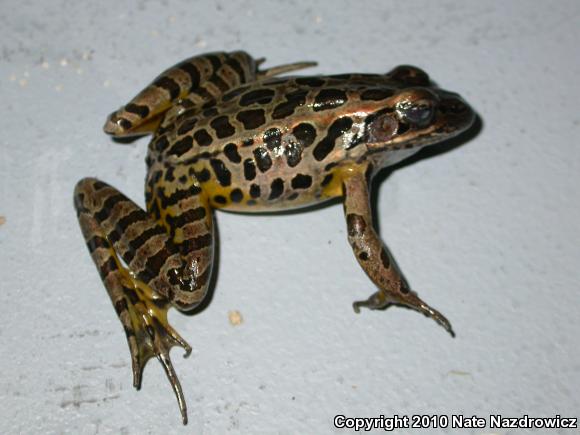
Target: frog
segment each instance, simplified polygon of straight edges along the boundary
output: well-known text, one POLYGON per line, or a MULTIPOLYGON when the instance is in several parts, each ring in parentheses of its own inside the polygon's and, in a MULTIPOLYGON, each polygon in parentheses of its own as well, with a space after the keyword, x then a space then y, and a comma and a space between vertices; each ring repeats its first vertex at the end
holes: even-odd
POLYGON ((408 307, 433 319, 453 336, 454 332, 446 317, 425 302, 412 290, 374 227, 369 192, 372 178, 382 169, 397 164, 426 147, 439 144, 469 129, 475 118, 474 110, 456 93, 439 88, 421 68, 403 64, 384 74, 357 73, 332 75, 290 75, 286 73, 317 65, 306 61, 260 69, 265 58, 255 58, 243 51, 198 54, 166 69, 128 103, 108 116, 103 131, 119 141, 151 134, 146 157, 145 210, 110 184, 93 177, 82 178, 74 189, 74 204, 84 239, 126 335, 132 362, 133 385, 140 390, 143 369, 150 358, 158 358, 176 396, 183 424, 187 424, 187 408, 183 391, 168 353, 173 346, 182 347, 189 356, 192 348, 167 321, 167 312, 172 307, 187 313, 200 305, 207 296, 214 259, 215 230, 214 211, 219 209, 245 213, 280 211, 303 208, 330 201, 342 201, 348 240, 356 260, 377 289, 369 298, 352 303, 355 313, 364 307, 375 311, 392 305, 408 307))

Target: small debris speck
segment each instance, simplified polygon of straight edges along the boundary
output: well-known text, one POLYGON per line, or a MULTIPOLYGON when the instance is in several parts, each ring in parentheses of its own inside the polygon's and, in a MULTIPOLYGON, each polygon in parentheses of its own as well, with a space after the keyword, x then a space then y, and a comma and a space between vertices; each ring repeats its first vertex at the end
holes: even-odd
POLYGON ((207 43, 204 39, 198 36, 198 37, 195 38, 194 43, 195 47, 199 48, 203 48, 206 47, 207 43))
POLYGON ((45 69, 49 69, 50 65, 47 61, 43 61, 41 64, 41 68, 45 69))
POLYGON ((111 84, 110 80, 105 80, 103 83, 103 87, 107 88, 107 86, 108 88, 111 84))
POLYGON ((64 86, 61 84, 59 84, 55 86, 55 90, 58 92, 61 92, 63 90, 64 86))
POLYGON ((22 87, 26 87, 28 83, 28 80, 25 78, 23 78, 19 80, 19 85, 22 87))
POLYGON ((60 65, 63 67, 66 67, 68 64, 68 60, 66 58, 62 58, 60 61, 60 65))
POLYGON ((314 20, 316 24, 320 24, 322 21, 322 17, 318 16, 317 15, 314 19, 314 20))
POLYGON ((238 326, 243 323, 243 318, 241 314, 238 310, 232 310, 228 312, 228 316, 230 324, 233 326, 238 326))
POLYGON ((6 223, 6 217, 1 215, 0 216, 0 225, 2 225, 6 223))

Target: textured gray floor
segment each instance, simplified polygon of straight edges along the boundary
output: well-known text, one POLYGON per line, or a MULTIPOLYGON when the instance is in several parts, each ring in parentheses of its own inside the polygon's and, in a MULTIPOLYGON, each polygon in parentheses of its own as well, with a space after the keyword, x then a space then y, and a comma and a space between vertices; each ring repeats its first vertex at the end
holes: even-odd
MULTIPOLYGON (((38 2, 0 0, 0 209, 0 433, 344 433, 333 427, 333 415, 364 416, 426 414, 580 416, 579 294, 580 228, 580 114, 578 1, 444 1, 327 1, 153 2, 38 2), (381 233, 415 290, 451 319, 458 336, 453 340, 431 320, 405 309, 353 314, 350 302, 368 296, 374 289, 355 261, 348 245, 340 205, 302 214, 257 217, 219 213, 220 261, 216 290, 207 309, 192 318, 171 311, 172 323, 194 347, 192 356, 184 361, 177 350, 172 353, 189 405, 190 425, 182 428, 175 400, 159 365, 154 360, 146 369, 142 392, 131 387, 129 354, 122 330, 83 243, 72 206, 72 188, 78 179, 91 175, 106 180, 142 204, 146 138, 126 147, 114 143, 100 131, 106 115, 122 104, 163 69, 192 54, 221 49, 244 49, 272 65, 306 59, 320 61, 313 73, 383 72, 402 62, 424 67, 441 86, 461 93, 476 109, 484 122, 479 135, 462 146, 397 170, 378 187, 377 203, 381 233), (227 316, 232 309, 242 313, 243 324, 232 327, 227 316)), ((472 433, 517 433, 488 427, 472 433)))

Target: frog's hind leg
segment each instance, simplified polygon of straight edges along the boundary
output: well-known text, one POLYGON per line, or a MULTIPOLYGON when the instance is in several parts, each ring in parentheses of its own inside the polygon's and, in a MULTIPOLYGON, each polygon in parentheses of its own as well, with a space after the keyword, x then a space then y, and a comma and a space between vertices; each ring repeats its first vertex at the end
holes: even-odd
MULTIPOLYGON (((178 297, 172 289, 164 288, 166 294, 158 290, 163 288, 153 275, 162 275, 161 271, 169 265, 178 265, 181 261, 181 255, 169 238, 164 227, 155 222, 149 215, 116 189, 96 179, 87 178, 80 181, 76 186, 74 200, 80 225, 89 250, 125 331, 131 353, 134 387, 140 388, 143 367, 153 355, 161 362, 176 395, 184 424, 187 420, 186 406, 181 386, 171 363, 169 352, 172 346, 184 347, 187 357, 192 349, 167 322, 167 312, 170 302, 174 303, 178 297)), ((201 300, 203 294, 194 297, 201 300)), ((176 280, 184 280, 176 276, 176 280)))
POLYGON ((216 74, 230 61, 232 56, 222 52, 214 52, 189 58, 165 70, 140 92, 128 103, 109 115, 103 128, 105 132, 116 137, 126 137, 145 134, 154 132, 162 121, 164 115, 176 101, 193 93, 199 94, 196 103, 203 103, 208 101, 235 85, 240 78, 230 75, 224 79, 217 78, 216 74), (229 77, 235 83, 226 83, 229 77), (209 89, 205 88, 209 84, 209 89))
POLYGON ((242 51, 236 51, 231 53, 221 52, 207 53, 189 58, 165 70, 128 103, 109 115, 103 128, 105 132, 115 137, 125 137, 136 136, 155 132, 161 124, 166 125, 163 119, 168 110, 177 105, 179 112, 194 108, 198 109, 216 99, 228 91, 245 83, 313 66, 317 62, 301 62, 277 66, 260 71, 258 67, 265 59, 254 60, 249 54, 242 51))
POLYGON ((360 265, 379 290, 366 300, 354 302, 353 307, 355 312, 359 312, 360 307, 366 307, 372 309, 381 309, 393 304, 406 306, 420 312, 433 319, 442 326, 453 336, 453 331, 449 322, 442 314, 421 300, 415 292, 411 291, 379 237, 372 226, 372 215, 369 202, 368 183, 363 172, 355 174, 344 180, 344 208, 347 224, 348 240, 360 265))

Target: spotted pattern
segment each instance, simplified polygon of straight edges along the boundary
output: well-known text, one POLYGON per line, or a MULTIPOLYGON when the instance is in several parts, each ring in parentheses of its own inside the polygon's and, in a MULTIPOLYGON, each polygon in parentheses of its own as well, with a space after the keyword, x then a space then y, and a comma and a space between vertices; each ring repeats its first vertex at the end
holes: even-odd
POLYGON ((213 198, 213 199, 216 204, 223 205, 227 204, 227 199, 222 195, 215 195, 213 198))
POLYGON ((184 154, 192 148, 193 142, 193 138, 190 136, 186 136, 180 140, 175 142, 173 146, 169 150, 169 154, 172 155, 180 156, 184 154))
POLYGON ((258 168, 261 172, 265 172, 269 170, 272 166, 272 160, 269 154, 267 149, 263 147, 257 147, 253 152, 255 159, 256 164, 258 168))
POLYGON ((193 136, 195 140, 198 145, 204 147, 209 146, 212 142, 212 136, 204 129, 200 129, 195 132, 193 136))
POLYGON ((261 191, 260 187, 256 184, 252 184, 250 187, 250 196, 253 198, 259 198, 261 195, 261 191))
POLYGON ((346 216, 347 222, 347 228, 349 237, 354 237, 358 235, 364 235, 367 226, 365 220, 360 214, 351 213, 346 216))
POLYGON ((264 132, 263 137, 263 142, 270 151, 280 147, 282 134, 279 128, 270 128, 264 132))
POLYGON ((344 91, 337 89, 331 89, 323 89, 316 95, 313 107, 313 111, 320 111, 332 109, 339 107, 347 102, 347 96, 344 91))
POLYGON ((244 162, 244 175, 245 179, 249 181, 253 180, 256 176, 256 166, 253 159, 246 159, 244 162))
POLYGON ((327 185, 331 182, 333 178, 333 174, 331 172, 330 174, 326 174, 324 178, 321 183, 322 186, 326 186, 327 185))
POLYGON ((308 92, 304 90, 296 90, 298 91, 291 92, 286 95, 286 101, 283 102, 274 107, 272 114, 272 119, 281 119, 286 118, 292 115, 297 108, 305 104, 308 92))
MULTIPOLYGON (((194 117, 190 117, 192 118, 188 118, 183 122, 181 123, 177 131, 178 135, 184 135, 190 132, 194 128, 198 121, 198 118, 194 117)), ((165 138, 165 135, 161 137, 165 138)))
POLYGON ((264 105, 270 103, 275 95, 275 91, 271 89, 261 89, 255 90, 248 92, 241 97, 239 102, 240 106, 245 107, 249 106, 253 104, 259 104, 264 105))
POLYGON ((226 116, 219 116, 215 118, 210 122, 211 127, 215 130, 216 136, 220 139, 227 138, 235 134, 236 131, 234 126, 229 122, 229 118, 226 116))
POLYGON ((232 190, 230 194, 230 198, 233 202, 238 203, 242 201, 243 199, 243 193, 240 188, 236 188, 232 190))
POLYGON ((393 95, 393 91, 388 89, 380 88, 372 88, 362 92, 360 97, 362 101, 377 101, 387 99, 393 95))
POLYGON ((333 122, 331 126, 329 127, 327 135, 318 143, 314 149, 313 154, 314 158, 318 161, 324 160, 330 153, 334 149, 336 140, 345 132, 352 127, 353 123, 352 119, 348 117, 342 117, 333 122))
POLYGON ((390 268, 390 259, 388 254, 384 248, 381 250, 380 256, 381 262, 386 269, 390 268))
POLYGON ((262 109, 253 109, 251 110, 245 110, 240 112, 236 115, 236 119, 243 124, 244 129, 249 130, 256 129, 266 123, 265 116, 265 111, 262 109))
POLYGON ((309 175, 301 174, 297 174, 291 181, 291 185, 293 189, 305 189, 309 188, 312 184, 312 177, 309 175))
POLYGON ((311 145, 314 141, 316 137, 316 130, 314 126, 308 123, 300 123, 293 128, 292 133, 300 142, 302 146, 306 148, 311 145))
POLYGON ((283 194, 284 188, 284 180, 280 178, 277 178, 272 181, 270 188, 270 191, 269 200, 273 200, 278 198, 283 194))
POLYGON ((229 159, 230 162, 235 163, 240 163, 242 159, 238 151, 236 144, 232 143, 228 143, 224 148, 224 152, 225 156, 229 159))
POLYGON ((286 157, 286 161, 287 165, 291 168, 295 167, 301 162, 302 158, 303 147, 301 143, 299 143, 292 141, 286 145, 285 150, 284 148, 284 153, 286 157))
POLYGON ((210 164, 213 170, 217 180, 222 186, 229 186, 231 183, 231 173, 226 166, 222 160, 218 159, 211 159, 210 164))
POLYGON ((211 175, 208 169, 206 168, 202 168, 197 174, 197 179, 201 182, 206 182, 210 180, 211 176, 211 175))

